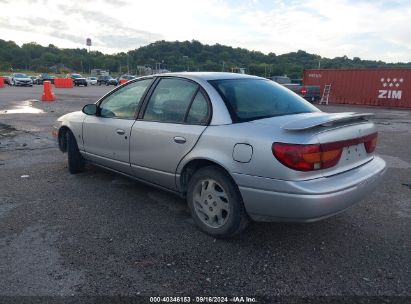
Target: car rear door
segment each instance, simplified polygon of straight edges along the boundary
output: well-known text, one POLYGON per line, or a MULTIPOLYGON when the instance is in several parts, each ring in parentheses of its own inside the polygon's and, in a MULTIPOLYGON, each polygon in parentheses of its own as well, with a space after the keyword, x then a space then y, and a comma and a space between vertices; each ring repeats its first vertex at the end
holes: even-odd
POLYGON ((209 121, 211 113, 211 107, 205 93, 198 84, 186 79, 174 77, 164 77, 159 80, 146 105, 144 110, 132 128, 130 143, 130 161, 133 172, 137 177, 158 185, 171 189, 176 189, 175 176, 176 168, 183 157, 194 147, 209 121))
POLYGON ((131 173, 129 154, 130 136, 131 129, 135 121, 135 115, 144 94, 152 82, 152 79, 144 79, 124 86, 103 98, 99 104, 98 111, 98 115, 90 115, 86 117, 83 123, 83 138, 86 155, 86 157, 94 162, 119 171, 127 173, 131 173))

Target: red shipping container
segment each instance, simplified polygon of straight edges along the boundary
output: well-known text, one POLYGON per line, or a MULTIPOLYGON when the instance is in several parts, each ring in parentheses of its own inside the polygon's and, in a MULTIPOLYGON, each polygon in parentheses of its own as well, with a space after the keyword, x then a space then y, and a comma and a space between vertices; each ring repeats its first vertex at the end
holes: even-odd
POLYGON ((395 68, 380 68, 376 69, 314 69, 304 70, 303 85, 320 85, 322 95, 326 84, 331 84, 331 89, 329 99, 329 103, 392 107, 411 108, 411 69, 395 68))

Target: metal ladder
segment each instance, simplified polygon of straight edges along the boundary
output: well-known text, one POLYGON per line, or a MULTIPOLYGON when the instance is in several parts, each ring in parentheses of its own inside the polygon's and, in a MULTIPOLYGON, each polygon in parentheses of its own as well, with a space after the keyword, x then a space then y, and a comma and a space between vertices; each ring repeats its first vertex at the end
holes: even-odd
POLYGON ((321 99, 319 103, 320 105, 324 103, 327 105, 328 105, 329 98, 331 91, 331 84, 326 84, 324 88, 324 89, 321 99))

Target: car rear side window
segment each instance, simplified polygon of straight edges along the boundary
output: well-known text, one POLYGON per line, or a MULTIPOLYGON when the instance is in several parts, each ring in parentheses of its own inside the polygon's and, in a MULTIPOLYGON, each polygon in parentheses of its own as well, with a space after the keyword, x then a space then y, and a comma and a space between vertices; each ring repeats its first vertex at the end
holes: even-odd
POLYGON ((144 79, 127 85, 114 92, 103 100, 100 105, 100 116, 108 118, 135 119, 134 118, 137 109, 146 90, 152 81, 152 79, 144 79))
POLYGON ((318 109, 302 98, 288 89, 270 80, 250 78, 246 79, 214 80, 210 82, 223 98, 231 114, 233 121, 238 122, 250 121, 263 118, 286 115, 293 114, 313 112, 319 111, 318 109))
POLYGON ((192 103, 191 107, 188 113, 186 121, 187 124, 206 124, 209 117, 209 108, 207 100, 204 95, 201 91, 198 91, 198 92, 192 103))
POLYGON ((165 78, 161 79, 150 98, 143 118, 144 120, 166 122, 183 123, 188 109, 198 88, 198 85, 190 81, 176 78, 165 78))

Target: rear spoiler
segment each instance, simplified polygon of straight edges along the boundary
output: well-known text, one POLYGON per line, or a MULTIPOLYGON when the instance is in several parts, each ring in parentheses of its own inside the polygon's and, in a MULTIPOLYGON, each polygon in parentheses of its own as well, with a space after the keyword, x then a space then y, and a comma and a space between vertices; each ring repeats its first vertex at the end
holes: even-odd
POLYGON ((343 113, 320 113, 326 115, 319 115, 301 119, 294 121, 288 122, 281 127, 282 129, 292 131, 305 130, 319 126, 329 127, 337 123, 353 121, 369 120, 370 116, 371 117, 375 115, 372 113, 364 113, 347 112, 343 113))

